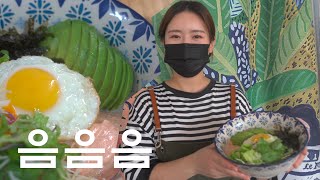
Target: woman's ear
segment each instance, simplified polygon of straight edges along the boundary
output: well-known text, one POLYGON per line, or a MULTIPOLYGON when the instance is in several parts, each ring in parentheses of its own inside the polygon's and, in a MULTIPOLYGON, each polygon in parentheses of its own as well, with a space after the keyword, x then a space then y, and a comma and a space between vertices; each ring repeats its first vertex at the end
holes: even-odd
POLYGON ((213 50, 216 42, 216 40, 215 40, 211 41, 211 43, 209 45, 208 51, 210 56, 213 54, 213 50))

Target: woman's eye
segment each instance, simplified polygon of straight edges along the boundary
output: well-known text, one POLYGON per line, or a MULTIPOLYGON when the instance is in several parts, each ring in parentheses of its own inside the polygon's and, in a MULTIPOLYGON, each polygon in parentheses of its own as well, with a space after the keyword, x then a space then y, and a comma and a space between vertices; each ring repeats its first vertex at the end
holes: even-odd
POLYGON ((169 38, 179 38, 179 36, 177 35, 173 35, 169 38))
POLYGON ((196 35, 192 37, 195 39, 201 39, 203 37, 199 35, 196 35))

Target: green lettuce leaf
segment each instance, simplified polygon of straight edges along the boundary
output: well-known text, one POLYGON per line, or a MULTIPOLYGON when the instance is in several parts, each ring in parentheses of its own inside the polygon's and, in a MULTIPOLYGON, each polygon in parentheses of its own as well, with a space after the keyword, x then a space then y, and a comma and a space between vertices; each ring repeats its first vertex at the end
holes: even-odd
MULTIPOLYGON (((51 180, 62 179, 66 179, 67 175, 66 171, 63 164, 63 160, 65 157, 64 148, 69 147, 65 144, 59 143, 58 138, 60 135, 60 130, 58 126, 53 130, 49 129, 46 125, 49 118, 40 113, 35 113, 35 116, 23 115, 19 115, 18 119, 14 123, 10 125, 5 115, 1 114, 0 115, 0 177, 4 179, 42 179, 51 180), (41 129, 45 131, 48 135, 48 142, 39 148, 58 148, 58 154, 55 154, 57 159, 56 162, 56 168, 52 169, 29 169, 31 168, 24 169, 20 168, 20 154, 18 154, 18 148, 24 147, 25 148, 38 148, 40 147, 35 147, 28 142, 28 134, 35 129, 41 129)), ((40 154, 35 153, 31 155, 40 156, 51 155, 49 154, 40 154)), ((37 135, 34 139, 38 141, 43 138, 37 135)))
POLYGON ((231 142, 235 145, 241 146, 244 141, 252 136, 256 134, 263 133, 268 133, 268 131, 262 128, 251 128, 253 129, 249 129, 245 131, 240 132, 231 137, 231 142))

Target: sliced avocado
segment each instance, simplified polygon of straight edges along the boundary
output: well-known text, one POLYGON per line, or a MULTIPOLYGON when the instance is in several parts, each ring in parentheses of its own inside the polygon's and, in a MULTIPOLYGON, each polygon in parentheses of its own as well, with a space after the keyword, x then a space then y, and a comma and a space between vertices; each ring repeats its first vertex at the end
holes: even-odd
POLYGON ((71 69, 73 69, 73 67, 77 62, 77 56, 80 52, 81 51, 80 47, 80 43, 82 36, 82 28, 83 24, 82 21, 77 20, 75 21, 71 21, 71 25, 70 30, 71 28, 71 34, 70 39, 71 43, 69 48, 68 53, 65 60, 65 64, 71 69))
POLYGON ((117 92, 114 97, 114 101, 110 104, 111 108, 110 106, 111 111, 112 109, 116 109, 117 108, 117 104, 118 104, 121 98, 121 94, 122 94, 125 87, 125 83, 127 76, 126 78, 127 70, 125 65, 125 61, 122 62, 119 58, 119 60, 121 63, 121 71, 122 71, 120 75, 119 84, 117 88, 118 89, 117 92))
POLYGON ((127 79, 128 85, 125 92, 126 96, 128 96, 132 90, 133 86, 133 84, 135 81, 135 75, 132 65, 128 63, 127 69, 128 67, 129 69, 130 74, 126 75, 128 76, 128 81, 127 79))
POLYGON ((98 94, 99 94, 101 101, 101 108, 105 108, 107 107, 105 102, 107 98, 111 98, 107 95, 109 95, 112 88, 113 88, 113 83, 116 69, 116 62, 114 58, 113 51, 109 49, 110 48, 109 46, 108 50, 107 67, 105 75, 103 79, 103 83, 100 89, 98 94))
POLYGON ((48 52, 47 52, 46 56, 50 58, 56 58, 60 42, 60 38, 58 33, 57 35, 57 31, 62 29, 61 26, 64 26, 64 22, 62 22, 48 28, 49 33, 53 35, 51 36, 49 36, 44 39, 40 44, 41 48, 42 47, 48 48, 48 52))
POLYGON ((133 80, 133 72, 130 65, 126 61, 125 59, 117 49, 110 47, 108 42, 103 35, 98 32, 94 27, 89 25, 85 22, 80 20, 67 20, 50 27, 49 30, 54 36, 48 36, 45 40, 41 42, 41 46, 48 48, 47 56, 53 59, 66 64, 70 69, 78 72, 85 76, 91 77, 95 88, 100 96, 102 109, 106 107, 111 108, 115 108, 121 104, 129 94, 128 94, 132 88, 133 80))
POLYGON ((69 47, 72 46, 71 37, 71 22, 72 21, 68 20, 60 24, 60 23, 57 24, 54 30, 55 35, 59 40, 59 44, 57 52, 55 56, 56 59, 63 59, 65 63, 67 63, 66 58, 66 57, 69 53, 69 47))
MULTIPOLYGON (((90 52, 89 42, 90 40, 90 31, 87 24, 86 25, 82 25, 80 42, 79 45, 80 45, 80 49, 79 53, 75 55, 76 57, 75 59, 77 60, 75 64, 74 62, 73 69, 74 70, 82 74, 83 74, 86 64, 89 52, 90 52)), ((80 23, 84 23, 86 22, 82 22, 80 23)))
MULTIPOLYGON (((99 34, 98 41, 98 52, 97 50, 98 56, 98 60, 96 64, 95 71, 92 77, 94 83, 95 89, 96 87, 97 92, 99 92, 103 84, 103 81, 106 74, 108 57, 108 52, 107 48, 110 47, 106 44, 109 43, 105 41, 103 36, 99 34)), ((102 99, 101 100, 102 102, 102 99)))
POLYGON ((113 103, 114 99, 114 95, 116 94, 117 88, 119 84, 119 79, 121 72, 121 61, 120 63, 117 55, 117 51, 113 47, 109 47, 109 51, 112 56, 113 62, 114 60, 113 71, 113 78, 110 83, 111 83, 110 87, 105 91, 106 95, 106 99, 102 102, 102 107, 107 107, 107 109, 111 110, 111 104, 113 103))
POLYGON ((110 110, 115 109, 115 105, 119 99, 119 97, 121 93, 124 83, 124 67, 125 69, 124 64, 125 62, 122 57, 123 57, 121 53, 117 51, 113 51, 115 52, 115 58, 117 66, 117 69, 115 74, 115 78, 113 83, 113 87, 112 91, 111 91, 109 96, 108 96, 110 100, 111 100, 109 104, 110 104, 109 108, 110 110))
POLYGON ((87 76, 92 77, 95 71, 96 65, 98 58, 98 45, 99 41, 98 40, 98 36, 95 28, 91 26, 88 28, 90 29, 89 34, 90 39, 89 43, 89 47, 90 51, 88 52, 88 56, 85 68, 83 74, 85 76, 87 76))
POLYGON ((59 39, 56 37, 47 37, 45 40, 40 43, 40 46, 43 47, 47 48, 48 50, 46 54, 46 56, 50 58, 54 58, 57 52, 59 44, 59 39))
POLYGON ((127 77, 127 88, 126 86, 124 93, 122 102, 123 101, 125 101, 129 96, 132 90, 134 81, 135 79, 135 74, 133 69, 131 65, 131 64, 128 63, 127 66, 128 70, 129 68, 128 72, 129 72, 127 75, 128 79, 127 77))
POLYGON ((128 98, 129 94, 131 91, 133 83, 134 75, 133 71, 131 67, 131 65, 126 62, 125 64, 124 62, 124 70, 125 68, 123 75, 125 79, 124 80, 124 85, 120 93, 119 91, 120 97, 118 101, 116 105, 115 103, 115 108, 117 108, 124 103, 124 101, 128 98))

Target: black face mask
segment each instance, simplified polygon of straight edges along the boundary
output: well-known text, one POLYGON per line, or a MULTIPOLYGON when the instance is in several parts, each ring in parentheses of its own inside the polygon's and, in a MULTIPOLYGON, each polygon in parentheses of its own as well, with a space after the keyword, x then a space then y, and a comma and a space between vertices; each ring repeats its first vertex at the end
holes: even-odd
POLYGON ((209 44, 169 44, 165 45, 165 55, 164 62, 168 63, 174 70, 175 72, 184 77, 192 77, 196 75, 202 71, 204 67, 209 61, 209 57, 208 52, 209 44))

